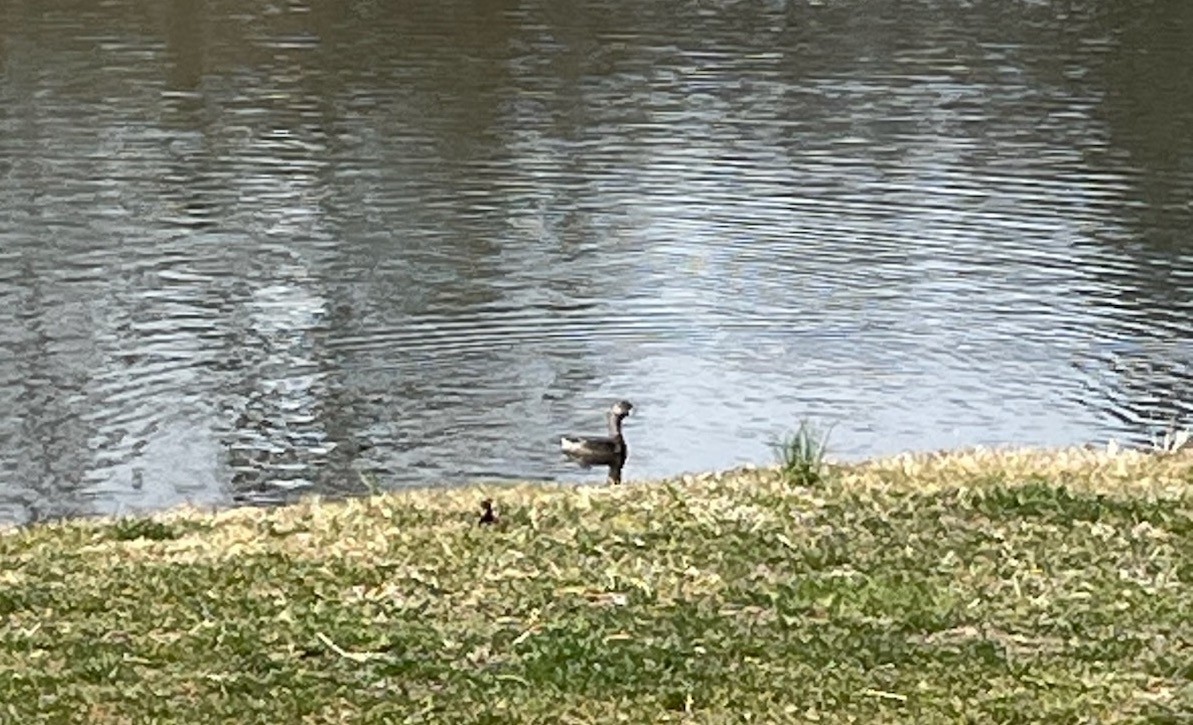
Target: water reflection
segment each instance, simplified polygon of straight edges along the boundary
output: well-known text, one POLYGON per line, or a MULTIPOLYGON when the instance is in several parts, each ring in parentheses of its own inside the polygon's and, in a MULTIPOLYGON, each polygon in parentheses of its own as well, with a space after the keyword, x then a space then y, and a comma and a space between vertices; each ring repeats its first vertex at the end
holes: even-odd
POLYGON ((280 502, 300 494, 502 478, 580 478, 554 451, 558 433, 590 428, 613 398, 632 398, 630 479, 768 458, 767 440, 807 416, 834 425, 834 450, 847 457, 979 443, 1067 444, 1115 436, 1141 442, 1172 423, 1193 425, 1190 382, 1191 173, 1187 170, 1193 91, 1180 73, 1193 53, 1173 29, 1191 11, 1165 2, 1131 15, 1099 3, 971 8, 924 2, 860 9, 854 3, 454 3, 411 7, 365 2, 327 6, 174 2, 163 6, 123 0, 98 7, 74 2, 36 13, 20 5, 1 9, 7 28, 0 41, 0 399, 13 413, 0 423, 0 522, 197 503, 280 502))

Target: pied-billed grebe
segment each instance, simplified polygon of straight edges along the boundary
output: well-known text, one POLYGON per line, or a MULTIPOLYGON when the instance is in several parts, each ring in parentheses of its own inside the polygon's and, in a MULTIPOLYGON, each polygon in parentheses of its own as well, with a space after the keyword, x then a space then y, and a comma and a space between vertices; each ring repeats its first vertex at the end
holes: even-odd
POLYGON ((622 421, 631 414, 633 406, 630 402, 622 400, 615 403, 608 412, 608 422, 610 435, 593 437, 575 436, 565 436, 561 438, 561 450, 565 455, 587 467, 594 465, 606 465, 609 469, 608 481, 618 485, 621 481, 621 472, 628 455, 628 449, 622 433, 622 421))

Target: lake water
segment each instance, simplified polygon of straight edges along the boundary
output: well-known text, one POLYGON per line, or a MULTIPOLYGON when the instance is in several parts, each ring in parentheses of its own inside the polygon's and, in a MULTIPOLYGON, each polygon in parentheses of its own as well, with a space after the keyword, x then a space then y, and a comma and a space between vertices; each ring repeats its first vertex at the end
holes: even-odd
POLYGON ((30 3, 0 0, 0 436, 0 523, 154 509, 186 502, 215 505, 490 479, 604 481, 559 459, 558 435, 603 430, 603 411, 617 398, 631 399, 629 480, 770 460, 769 441, 806 418, 832 428, 830 450, 841 458, 970 445, 1146 441, 1170 425, 1193 426, 1193 4, 1185 2, 824 2, 761 0, 256 3, 187 0, 30 3))

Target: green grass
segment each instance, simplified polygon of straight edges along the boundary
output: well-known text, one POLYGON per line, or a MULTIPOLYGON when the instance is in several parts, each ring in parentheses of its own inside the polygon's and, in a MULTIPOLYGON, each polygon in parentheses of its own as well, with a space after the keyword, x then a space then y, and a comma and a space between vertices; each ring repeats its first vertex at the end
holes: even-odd
POLYGON ((779 469, 779 473, 791 484, 801 486, 814 486, 822 483, 826 466, 825 458, 829 433, 819 434, 815 427, 804 420, 795 431, 771 444, 779 469))
POLYGON ((777 470, 743 470, 626 487, 513 486, 402 493, 337 503, 308 502, 284 509, 167 513, 148 519, 68 522, 0 532, 0 721, 11 722, 891 722, 1191 722, 1193 702, 1193 456, 1104 455, 1079 451, 908 456, 831 469, 818 487, 797 486, 777 470), (475 524, 484 497, 495 499, 502 520, 494 527, 475 524))

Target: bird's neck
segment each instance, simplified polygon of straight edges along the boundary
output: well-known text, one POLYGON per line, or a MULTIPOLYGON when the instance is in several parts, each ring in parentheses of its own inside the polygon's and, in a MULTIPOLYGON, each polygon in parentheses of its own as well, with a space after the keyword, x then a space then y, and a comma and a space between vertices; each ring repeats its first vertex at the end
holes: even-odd
POLYGON ((608 413, 608 425, 610 434, 614 436, 620 436, 622 431, 622 422, 623 418, 613 413, 608 413))

